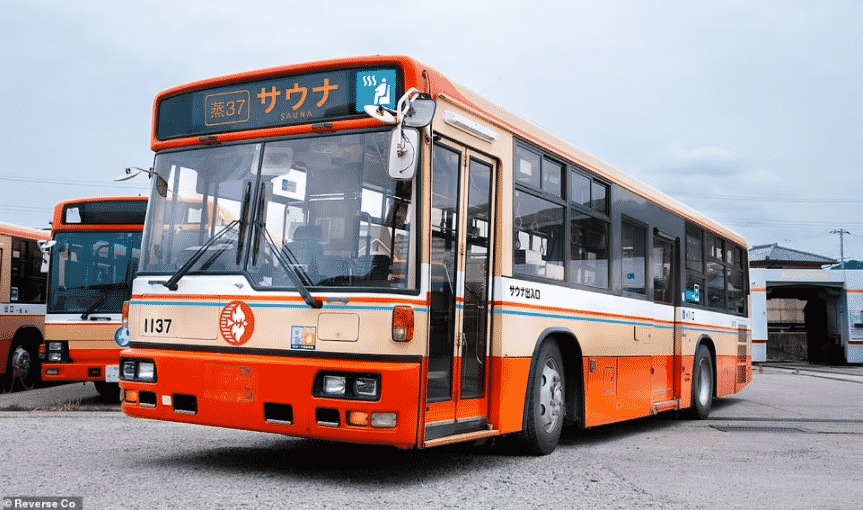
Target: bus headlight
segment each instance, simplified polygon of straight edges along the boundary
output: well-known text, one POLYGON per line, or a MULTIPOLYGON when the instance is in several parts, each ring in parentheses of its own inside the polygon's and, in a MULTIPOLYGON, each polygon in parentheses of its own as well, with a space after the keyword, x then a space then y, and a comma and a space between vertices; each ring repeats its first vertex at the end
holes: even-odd
POLYGON ((320 398, 333 398, 362 401, 376 401, 380 399, 381 393, 382 379, 380 375, 372 373, 328 372, 323 372, 316 375, 313 390, 313 396, 320 398))
POLYGON ((354 394, 367 397, 377 397, 377 380, 372 378, 358 377, 354 382, 354 394))
POLYGON ((323 392, 328 395, 344 396, 346 391, 347 383, 346 377, 340 376, 329 375, 323 377, 323 392))
POLYGON ((136 362, 133 360, 125 360, 122 365, 122 375, 124 380, 134 380, 136 375, 136 362))
POLYGON ((48 362, 58 363, 61 362, 66 362, 70 361, 69 356, 68 344, 64 341, 49 341, 40 345, 40 355, 42 355, 44 350, 44 354, 48 362))
POLYGON ((121 376, 122 380, 129 381, 156 382, 157 378, 157 372, 154 360, 141 360, 125 358, 121 360, 121 376))
POLYGON ((155 379, 155 363, 151 361, 142 361, 138 363, 137 378, 143 381, 153 382, 155 379))

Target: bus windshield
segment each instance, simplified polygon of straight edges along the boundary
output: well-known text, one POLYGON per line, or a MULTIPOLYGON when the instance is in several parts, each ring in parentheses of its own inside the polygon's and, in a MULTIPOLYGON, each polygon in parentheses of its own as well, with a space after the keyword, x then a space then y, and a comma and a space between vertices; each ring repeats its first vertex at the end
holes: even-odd
POLYGON ((141 272, 166 274, 243 273, 257 289, 293 288, 296 275, 305 287, 370 287, 413 288, 416 279, 407 273, 413 251, 412 219, 414 215, 413 182, 397 182, 387 178, 386 161, 389 137, 386 132, 367 133, 303 138, 260 143, 232 145, 157 154, 155 163, 156 183, 145 228, 141 272))
POLYGON ((51 250, 51 292, 47 307, 49 313, 121 313, 123 302, 131 298, 131 283, 139 264, 141 237, 141 232, 59 232, 54 237, 56 243, 51 250))

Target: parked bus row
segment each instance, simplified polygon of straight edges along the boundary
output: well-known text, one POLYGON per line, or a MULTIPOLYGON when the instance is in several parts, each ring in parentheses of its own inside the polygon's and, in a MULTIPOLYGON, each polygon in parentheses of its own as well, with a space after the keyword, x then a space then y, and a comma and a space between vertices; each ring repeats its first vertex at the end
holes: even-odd
POLYGON ((408 57, 377 56, 309 63, 210 79, 166 90, 155 99, 151 148, 155 151, 151 197, 92 199, 60 203, 55 210, 50 238, 42 231, 3 226, 0 248, 2 273, 4 389, 31 387, 38 381, 91 381, 108 397, 119 396, 128 416, 348 442, 416 448, 510 436, 529 454, 548 454, 556 448, 564 423, 587 428, 672 410, 705 419, 715 398, 737 393, 752 380, 747 243, 742 237, 408 57))
POLYGON ((120 327, 123 304, 131 298, 131 284, 137 270, 140 256, 141 236, 147 201, 146 197, 101 197, 66 201, 56 206, 50 231, 0 224, 0 314, 0 378, 3 392, 32 388, 40 382, 94 382, 98 391, 107 399, 118 399, 119 347, 114 339, 120 327))

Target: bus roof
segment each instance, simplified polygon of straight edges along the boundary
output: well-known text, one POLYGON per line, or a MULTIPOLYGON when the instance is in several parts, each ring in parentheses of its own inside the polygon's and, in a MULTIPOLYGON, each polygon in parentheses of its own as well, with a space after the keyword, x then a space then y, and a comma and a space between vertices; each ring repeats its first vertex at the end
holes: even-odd
POLYGON ((148 197, 140 196, 112 196, 110 197, 94 197, 74 199, 60 202, 55 207, 53 215, 52 230, 91 230, 95 228, 102 230, 118 229, 127 230, 139 230, 143 228, 144 213, 148 197), (65 211, 70 207, 78 205, 84 206, 88 204, 117 204, 125 203, 138 203, 137 209, 120 207, 114 209, 106 206, 103 211, 98 211, 92 216, 94 221, 88 221, 79 215, 77 222, 68 222, 65 217, 65 211), (104 220, 110 218, 109 222, 104 220))
POLYGON ((17 225, 4 222, 0 222, 0 234, 13 236, 36 240, 48 240, 50 236, 49 231, 37 229, 30 227, 17 225))
POLYGON ((206 137, 190 136, 173 140, 159 140, 156 135, 159 106, 163 100, 189 92, 294 75, 349 68, 367 68, 395 66, 402 70, 405 89, 415 87, 436 99, 441 98, 458 104, 478 114, 486 121, 595 174, 604 179, 620 186, 628 191, 724 237, 745 248, 749 245, 742 236, 667 195, 593 156, 577 146, 491 101, 470 89, 454 82, 435 69, 407 56, 363 56, 276 67, 207 79, 171 88, 160 93, 154 103, 151 148, 155 151, 171 147, 189 146, 202 143, 219 143, 256 137, 283 136, 303 133, 377 127, 381 125, 377 120, 365 117, 329 122, 323 127, 312 124, 273 127, 242 132, 224 133, 206 137))
POLYGON ((644 198, 699 225, 725 237, 743 247, 748 249, 748 244, 744 237, 686 205, 590 154, 579 147, 522 117, 490 101, 472 90, 456 84, 452 84, 462 98, 450 98, 458 102, 464 102, 467 107, 478 110, 492 117, 490 121, 537 146, 592 172, 598 176, 616 184, 637 196, 644 198))

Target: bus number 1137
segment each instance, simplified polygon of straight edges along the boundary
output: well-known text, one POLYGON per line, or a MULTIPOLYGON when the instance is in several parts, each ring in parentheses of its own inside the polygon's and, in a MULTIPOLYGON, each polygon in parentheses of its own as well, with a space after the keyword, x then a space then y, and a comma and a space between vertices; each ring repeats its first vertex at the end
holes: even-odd
POLYGON ((165 319, 145 318, 143 322, 144 328, 144 333, 156 333, 160 334, 165 333, 165 334, 169 333, 170 327, 173 319, 165 319))

